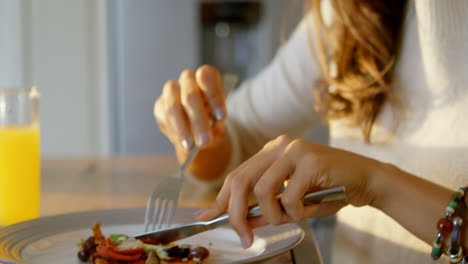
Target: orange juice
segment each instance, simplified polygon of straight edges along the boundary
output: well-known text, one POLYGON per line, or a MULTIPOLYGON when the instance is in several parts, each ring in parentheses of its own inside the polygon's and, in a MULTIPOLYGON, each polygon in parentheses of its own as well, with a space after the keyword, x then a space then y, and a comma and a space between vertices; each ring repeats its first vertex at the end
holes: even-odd
POLYGON ((39 145, 39 125, 32 125, 30 126, 14 126, 0 127, 0 225, 8 225, 22 221, 31 219, 39 216, 40 168, 39 145))

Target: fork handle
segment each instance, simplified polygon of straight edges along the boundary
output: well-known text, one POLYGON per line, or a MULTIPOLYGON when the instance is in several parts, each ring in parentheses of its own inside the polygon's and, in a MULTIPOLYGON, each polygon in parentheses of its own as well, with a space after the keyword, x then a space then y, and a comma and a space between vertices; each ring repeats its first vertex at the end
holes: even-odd
MULTIPOLYGON (((346 200, 346 195, 345 186, 340 186, 342 187, 337 187, 310 193, 304 196, 303 200, 304 204, 316 204, 325 202, 340 201, 346 200)), ((206 222, 206 225, 209 226, 209 229, 213 229, 226 224, 229 223, 229 215, 226 213, 210 221, 206 222)), ((251 207, 248 213, 248 218, 257 217, 262 215, 261 211, 259 205, 251 207)))
POLYGON ((194 143, 190 151, 183 164, 181 165, 180 170, 181 171, 185 171, 188 166, 193 160, 197 155, 201 149, 195 144, 194 143))

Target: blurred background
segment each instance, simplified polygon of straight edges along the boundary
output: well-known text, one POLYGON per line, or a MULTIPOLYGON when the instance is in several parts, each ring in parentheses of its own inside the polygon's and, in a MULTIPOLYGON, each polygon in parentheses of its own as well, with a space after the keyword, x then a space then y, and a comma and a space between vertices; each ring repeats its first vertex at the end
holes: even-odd
MULTIPOLYGON (((176 79, 183 69, 194 68, 207 62, 217 67, 223 72, 234 72, 244 80, 258 73, 274 55, 281 41, 279 28, 283 27, 286 39, 302 17, 304 1, 266 0, 210 1, 196 0, 0 0, 0 88, 37 85, 41 93, 40 109, 41 121, 41 153, 44 158, 63 157, 128 155, 150 153, 173 153, 172 145, 159 130, 153 116, 153 104, 159 95, 166 80, 176 79)), ((326 127, 310 133, 314 140, 323 143, 327 142, 326 127)))

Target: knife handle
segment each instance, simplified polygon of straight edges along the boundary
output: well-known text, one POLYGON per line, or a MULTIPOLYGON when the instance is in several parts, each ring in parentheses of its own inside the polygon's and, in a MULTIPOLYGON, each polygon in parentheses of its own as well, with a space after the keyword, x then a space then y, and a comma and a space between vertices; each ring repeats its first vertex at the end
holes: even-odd
MULTIPOLYGON (((345 187, 341 186, 342 187, 337 187, 310 193, 304 196, 303 200, 305 204, 316 204, 325 202, 340 201, 346 200, 346 196, 345 187)), ((229 223, 229 215, 226 213, 210 221, 205 222, 205 224, 209 229, 213 229, 223 225, 229 223)), ((259 206, 251 207, 248 214, 249 218, 260 216, 262 215, 262 213, 259 206)))
MULTIPOLYGON (((304 196, 303 200, 304 204, 316 204, 326 202, 345 200, 346 196, 345 188, 346 187, 342 186, 341 187, 337 187, 333 188, 310 193, 304 196)), ((249 218, 254 217, 261 216, 262 214, 259 206, 253 206, 249 211, 248 216, 249 218)))

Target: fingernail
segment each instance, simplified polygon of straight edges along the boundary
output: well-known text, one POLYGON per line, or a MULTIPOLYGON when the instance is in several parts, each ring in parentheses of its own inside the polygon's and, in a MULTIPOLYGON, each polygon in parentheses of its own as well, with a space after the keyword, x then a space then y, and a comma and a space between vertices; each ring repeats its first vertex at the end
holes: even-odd
POLYGON ((226 113, 224 109, 225 108, 220 107, 216 107, 214 110, 214 115, 217 121, 220 121, 224 119, 226 115, 226 113))
POLYGON ((247 240, 245 238, 241 237, 240 240, 242 248, 245 249, 249 248, 249 246, 247 240))
POLYGON ((191 148, 193 144, 193 140, 190 138, 184 138, 183 140, 182 138, 181 144, 183 148, 187 151, 189 151, 191 148))
POLYGON ((197 145, 203 147, 201 146, 205 146, 208 143, 210 139, 210 135, 207 133, 201 133, 197 135, 196 139, 197 145))

